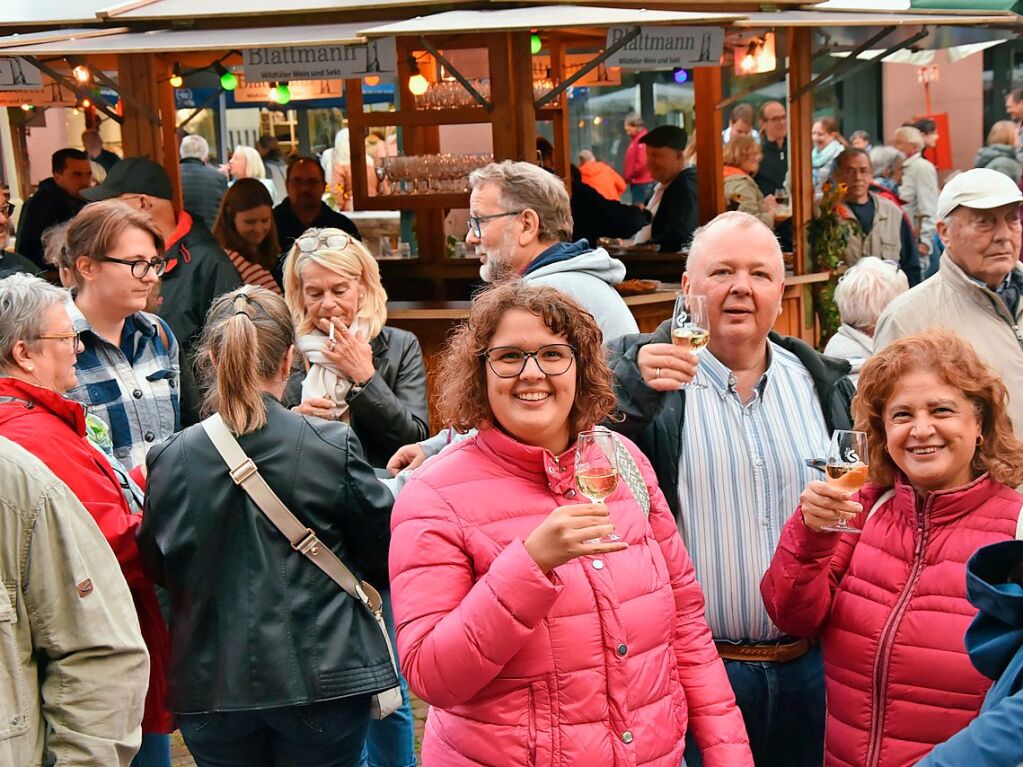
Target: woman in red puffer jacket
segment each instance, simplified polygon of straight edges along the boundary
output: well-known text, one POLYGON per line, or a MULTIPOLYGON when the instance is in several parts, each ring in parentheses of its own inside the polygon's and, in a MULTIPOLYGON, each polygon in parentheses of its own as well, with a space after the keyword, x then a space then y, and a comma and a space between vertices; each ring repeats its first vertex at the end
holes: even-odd
POLYGON ((956 334, 946 331, 930 331, 895 342, 870 359, 862 370, 853 407, 858 429, 868 432, 870 482, 856 495, 821 482, 811 482, 801 495, 801 506, 789 521, 761 588, 769 614, 782 631, 801 636, 820 636, 824 656, 828 710, 825 763, 830 767, 902 767, 916 762, 976 717, 991 682, 972 667, 962 639, 976 611, 965 596, 965 563, 978 547, 1015 537, 1023 499, 1012 487, 1023 482, 1023 445, 1015 437, 1006 411, 1007 393, 1003 383, 956 334), (861 535, 829 533, 820 528, 848 516, 861 535))
POLYGON ((456 333, 444 362, 442 403, 457 429, 479 428, 479 433, 426 462, 405 486, 393 510, 390 567, 399 656, 410 687, 431 705, 422 752, 425 767, 496 767, 530 765, 566 767, 679 767, 687 728, 692 726, 707 767, 749 767, 753 764, 742 720, 703 615, 704 600, 690 561, 649 463, 631 443, 621 440, 638 469, 634 474, 620 461, 621 480, 603 506, 586 503, 574 487, 575 435, 604 418, 615 404, 610 373, 604 361, 599 327, 575 302, 551 288, 511 282, 476 298, 468 323, 456 333), (622 537, 617 543, 596 540, 613 531, 622 537))

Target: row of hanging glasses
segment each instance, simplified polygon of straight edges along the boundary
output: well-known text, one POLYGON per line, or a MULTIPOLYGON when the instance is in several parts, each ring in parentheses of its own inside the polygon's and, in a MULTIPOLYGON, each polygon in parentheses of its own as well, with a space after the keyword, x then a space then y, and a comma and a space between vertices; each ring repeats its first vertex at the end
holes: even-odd
MULTIPOLYGON (((425 93, 416 96, 416 108, 421 109, 444 109, 481 106, 461 83, 455 80, 445 80, 431 84, 425 93)), ((469 81, 483 98, 489 101, 490 97, 490 79, 474 79, 469 81)))
POLYGON ((437 154, 385 157, 377 169, 378 178, 385 182, 390 194, 421 194, 450 192, 461 193, 468 192, 468 176, 473 170, 493 162, 493 154, 487 153, 471 154, 437 154))

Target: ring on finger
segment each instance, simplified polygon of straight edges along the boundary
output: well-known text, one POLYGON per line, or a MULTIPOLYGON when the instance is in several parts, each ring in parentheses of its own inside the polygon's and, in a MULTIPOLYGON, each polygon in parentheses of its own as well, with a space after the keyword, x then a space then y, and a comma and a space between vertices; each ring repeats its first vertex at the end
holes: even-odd
POLYGON ((661 376, 661 368, 657 367, 655 371, 655 379, 659 379, 661 376))
POLYGON ((328 345, 329 349, 333 350, 335 349, 337 344, 336 340, 332 339, 328 339, 328 345))

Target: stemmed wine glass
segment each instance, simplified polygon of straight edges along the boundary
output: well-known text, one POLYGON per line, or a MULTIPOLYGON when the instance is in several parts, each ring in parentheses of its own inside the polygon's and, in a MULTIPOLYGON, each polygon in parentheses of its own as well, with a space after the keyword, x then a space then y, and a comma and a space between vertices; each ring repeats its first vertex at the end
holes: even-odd
MULTIPOLYGON (((828 484, 850 493, 857 492, 866 483, 868 476, 868 453, 867 436, 865 432, 846 430, 836 430, 833 435, 826 462, 825 471, 828 484)), ((846 516, 842 516, 835 524, 824 526, 820 530, 832 532, 859 534, 862 530, 849 526, 846 516)))
MULTIPOLYGON (((683 347, 698 355, 708 345, 710 334, 710 325, 706 297, 698 294, 678 294, 672 315, 671 338, 673 345, 683 347)), ((679 389, 698 388, 707 388, 705 384, 698 383, 694 380, 680 385, 679 389)))
MULTIPOLYGON (((582 431, 578 436, 575 451, 575 479, 581 493, 589 499, 591 503, 603 505, 606 498, 614 492, 618 484, 619 474, 613 433, 605 430, 582 431)), ((607 543, 621 540, 620 536, 612 533, 601 538, 586 541, 586 543, 607 543)))

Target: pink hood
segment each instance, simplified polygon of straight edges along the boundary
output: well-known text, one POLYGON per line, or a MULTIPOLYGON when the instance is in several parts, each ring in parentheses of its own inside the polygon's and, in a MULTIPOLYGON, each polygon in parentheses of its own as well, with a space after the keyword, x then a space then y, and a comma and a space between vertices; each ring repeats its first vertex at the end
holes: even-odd
POLYGON ((422 752, 426 767, 530 765, 679 767, 688 723, 701 746, 706 766, 752 765, 742 720, 703 616, 704 600, 689 559, 649 463, 627 439, 649 489, 652 508, 648 522, 623 481, 607 502, 618 534, 629 542, 630 549, 601 557, 580 557, 544 575, 521 543, 556 506, 586 501, 573 490, 573 450, 559 456, 520 443, 492 427, 448 450, 422 467, 401 493, 393 511, 390 568, 399 653, 409 686, 431 706, 422 752))

